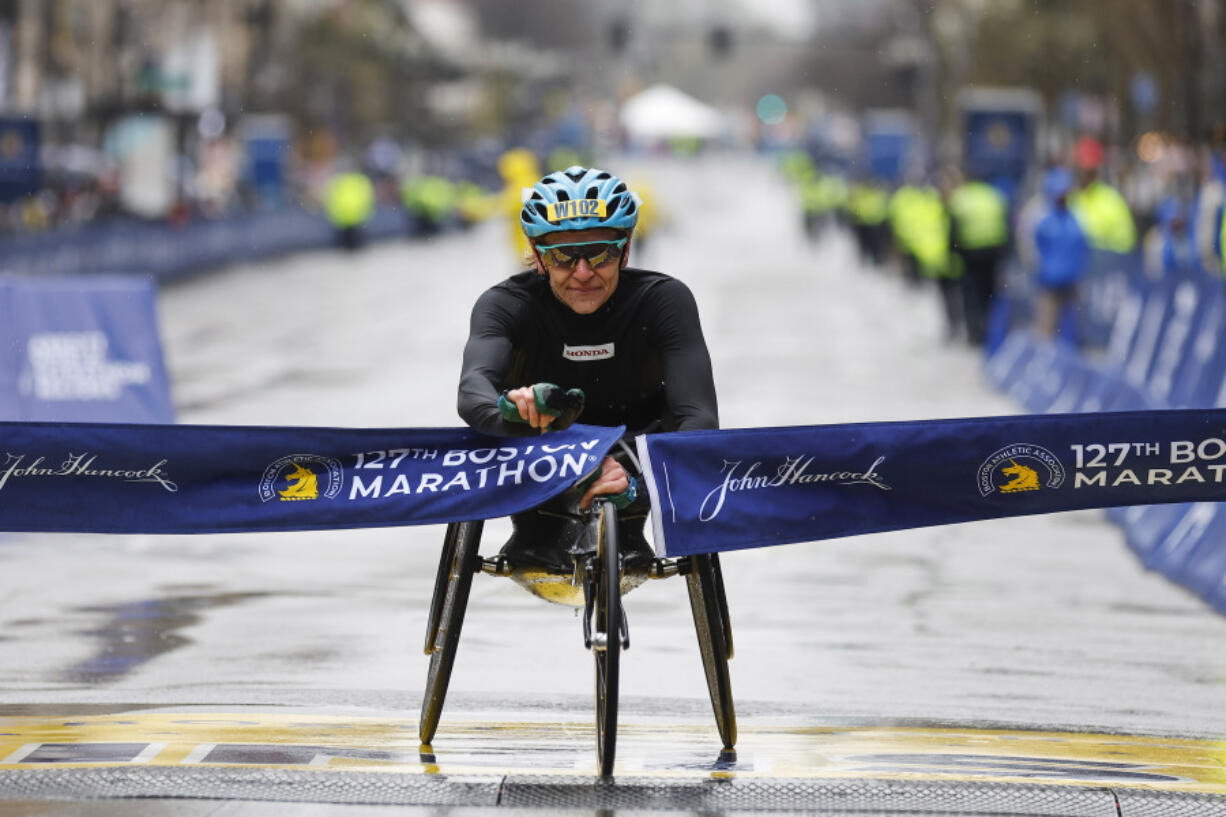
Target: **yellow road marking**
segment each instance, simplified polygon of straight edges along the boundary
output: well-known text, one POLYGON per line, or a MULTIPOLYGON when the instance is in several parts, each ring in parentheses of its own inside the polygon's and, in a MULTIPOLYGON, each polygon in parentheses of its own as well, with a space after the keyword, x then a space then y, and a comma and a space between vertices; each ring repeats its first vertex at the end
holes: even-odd
MULTIPOLYGON (((629 722, 618 727, 619 773, 630 776, 734 779, 821 778, 970 781, 1095 786, 1226 795, 1226 740, 966 728, 812 727, 741 724, 736 758, 721 757, 714 727, 667 721, 656 724, 629 722)), ((415 721, 399 719, 235 713, 141 713, 106 716, 54 717, 0 717, 0 770, 144 765, 157 767, 212 766, 490 776, 529 774, 590 776, 596 766, 591 725, 576 721, 494 722, 465 718, 445 719, 432 747, 419 746, 415 721)))

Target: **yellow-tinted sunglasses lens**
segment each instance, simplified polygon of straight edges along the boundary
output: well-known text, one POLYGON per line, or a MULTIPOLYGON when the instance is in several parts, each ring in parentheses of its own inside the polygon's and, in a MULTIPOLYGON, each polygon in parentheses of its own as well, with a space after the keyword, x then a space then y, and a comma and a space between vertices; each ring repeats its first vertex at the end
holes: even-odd
POLYGON ((626 242, 625 238, 611 241, 598 241, 551 245, 537 245, 537 249, 541 251, 543 262, 548 266, 574 269, 581 259, 587 259, 591 266, 598 266, 615 261, 620 258, 626 242))

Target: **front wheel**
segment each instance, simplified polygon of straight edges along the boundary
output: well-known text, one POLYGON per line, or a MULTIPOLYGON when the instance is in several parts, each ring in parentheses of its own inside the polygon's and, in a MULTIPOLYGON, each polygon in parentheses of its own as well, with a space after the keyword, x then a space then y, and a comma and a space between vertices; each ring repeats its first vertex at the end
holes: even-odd
POLYGON ((596 718, 597 752, 601 778, 612 777, 616 744, 619 671, 622 624, 617 520, 616 511, 610 504, 602 502, 597 525, 597 551, 592 578, 595 594, 594 616, 595 624, 592 641, 596 672, 596 718))
POLYGON ((705 674, 718 730, 726 751, 734 748, 737 736, 736 723, 728 663, 732 653, 731 633, 722 578, 717 555, 691 556, 691 571, 685 576, 705 674))
POLYGON ((430 661, 419 726, 419 736, 422 744, 430 744, 439 722, 453 666, 474 572, 476 568, 483 521, 458 523, 448 527, 443 556, 436 582, 436 597, 432 605, 432 621, 428 626, 427 645, 430 661))

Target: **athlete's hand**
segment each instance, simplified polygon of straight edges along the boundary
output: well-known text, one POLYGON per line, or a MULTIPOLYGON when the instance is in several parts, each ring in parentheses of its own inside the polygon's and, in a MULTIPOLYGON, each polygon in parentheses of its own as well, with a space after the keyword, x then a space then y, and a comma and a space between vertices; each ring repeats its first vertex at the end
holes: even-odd
POLYGON ((527 386, 505 391, 499 399, 499 408, 504 418, 511 422, 523 422, 534 428, 546 429, 555 417, 542 414, 538 408, 536 397, 536 386, 527 386))
POLYGON ((579 508, 584 509, 589 508, 595 496, 600 495, 622 496, 623 501, 620 505, 615 499, 614 504, 620 508, 624 507, 634 501, 635 496, 630 487, 636 483, 626 472, 621 464, 611 457, 606 456, 601 465, 601 472, 589 486, 580 501, 579 508))
POLYGON ((582 390, 572 389, 565 391, 551 383, 538 383, 533 385, 505 391, 499 400, 499 408, 504 418, 511 422, 523 422, 542 431, 549 429, 562 430, 570 426, 583 410, 585 399, 582 390))

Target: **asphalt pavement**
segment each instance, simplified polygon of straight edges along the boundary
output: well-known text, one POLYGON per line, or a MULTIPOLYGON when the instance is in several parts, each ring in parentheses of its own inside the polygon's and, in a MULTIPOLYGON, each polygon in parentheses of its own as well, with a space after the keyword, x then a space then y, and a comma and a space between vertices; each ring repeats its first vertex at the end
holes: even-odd
MULTIPOLYGON (((973 523, 730 553, 723 558, 737 653, 730 669, 745 746, 734 763, 721 766, 683 581, 649 582, 625 598, 634 644, 622 659, 620 774, 765 782, 773 777, 1075 786, 1219 796, 1226 788, 1226 621, 1192 595, 1142 568, 1098 511, 973 523), (980 764, 984 756, 1052 760, 1039 767, 980 764), (1100 765, 1122 756, 1128 769, 1100 765)), ((443 529, 428 528, 190 537, 0 536, 0 794, 21 800, 16 775, 57 763, 44 747, 81 747, 96 729, 130 725, 101 743, 132 745, 130 756, 100 760, 60 754, 61 768, 104 768, 110 763, 230 768, 216 746, 289 745, 317 750, 270 759, 269 769, 317 765, 370 772, 369 763, 483 780, 538 774, 585 777, 595 760, 590 738, 592 666, 573 612, 543 603, 505 579, 477 576, 434 758, 423 758, 410 741, 427 667, 420 645, 443 529), (384 724, 361 744, 386 755, 353 757, 299 729, 315 717, 342 731, 384 724), (187 734, 189 721, 250 723, 258 735, 187 734)), ((906 285, 893 270, 865 268, 841 231, 806 241, 793 192, 764 159, 712 156, 691 160, 624 159, 613 168, 660 191, 669 223, 632 262, 682 278, 695 291, 714 365, 724 428, 1012 414, 1021 410, 986 384, 979 352, 946 341, 934 290, 906 285)), ((221 271, 167 286, 158 303, 178 419, 183 423, 354 426, 456 426, 455 385, 470 305, 484 288, 515 269, 504 225, 495 223, 422 241, 392 240, 355 253, 319 252, 221 271)), ((30 797, 81 796, 74 788, 30 782, 30 797)), ((496 549, 509 528, 498 520, 487 525, 484 552, 496 549)), ((752 798, 720 807, 757 808, 752 798)))

